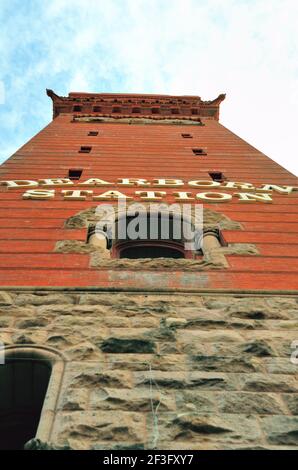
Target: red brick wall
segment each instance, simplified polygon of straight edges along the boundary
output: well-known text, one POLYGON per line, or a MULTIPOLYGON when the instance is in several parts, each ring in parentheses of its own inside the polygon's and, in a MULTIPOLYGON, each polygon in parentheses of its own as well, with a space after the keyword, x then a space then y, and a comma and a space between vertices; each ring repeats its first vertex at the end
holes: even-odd
MULTIPOLYGON (((215 120, 203 119, 205 126, 153 125, 135 125, 71 122, 72 116, 68 114, 60 114, 57 118, 19 150, 1 166, 0 173, 1 180, 67 177, 69 168, 83 168, 82 181, 91 177, 97 177, 113 182, 122 177, 158 178, 209 179, 208 171, 221 170, 230 181, 246 181, 257 185, 267 183, 297 186, 297 178, 228 130, 215 120), (207 156, 198 157, 193 154, 191 148, 206 147, 208 151, 207 156), (92 145, 92 152, 86 155, 78 152, 81 145, 92 145), (180 136, 184 131, 193 134, 193 139, 184 139, 180 136), (90 130, 99 130, 98 137, 86 136, 90 130)), ((1 186, 0 199, 0 285, 5 286, 89 286, 138 287, 145 288, 149 285, 146 273, 132 273, 124 278, 123 273, 97 270, 89 267, 89 255, 53 253, 56 241, 68 239, 86 240, 86 229, 74 230, 62 228, 66 219, 81 210, 98 205, 97 201, 65 201, 60 194, 60 187, 54 200, 46 201, 21 200, 24 190, 7 190, 1 186)), ((260 256, 231 256, 227 258, 230 266, 228 270, 191 273, 151 273, 150 287, 178 287, 193 289, 275 289, 292 290, 298 288, 298 192, 283 196, 273 191, 273 203, 240 204, 235 196, 230 203, 214 203, 204 205, 242 223, 243 230, 222 232, 227 242, 254 243, 260 252, 260 256)), ((168 201, 173 203, 174 188, 159 188, 168 194, 168 201)), ((195 193, 204 190, 186 187, 176 189, 195 193)), ((118 188, 127 194, 133 194, 137 188, 118 188)), ((99 193, 114 187, 102 188, 87 188, 99 193)))

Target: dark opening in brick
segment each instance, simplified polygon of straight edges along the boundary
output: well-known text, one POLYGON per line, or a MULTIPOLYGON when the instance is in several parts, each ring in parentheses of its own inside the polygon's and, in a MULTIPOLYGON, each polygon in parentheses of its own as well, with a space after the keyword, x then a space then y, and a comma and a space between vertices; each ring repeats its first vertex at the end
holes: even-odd
POLYGON ((140 113, 141 111, 141 109, 137 107, 133 107, 135 108, 132 108, 132 113, 140 113))
POLYGON ((184 138, 193 138, 193 136, 191 134, 187 133, 183 133, 180 135, 184 138))
POLYGON ((205 149, 201 148, 194 148, 196 149, 192 149, 192 152, 196 155, 200 156, 205 155, 207 155, 207 153, 205 149))
POLYGON ((152 114, 159 114, 160 110, 159 108, 152 108, 152 114))
POLYGON ((179 109, 175 108, 174 108, 172 110, 171 108, 171 113, 174 114, 179 114, 179 109))
POLYGON ((219 182, 223 182, 226 179, 223 173, 218 171, 214 171, 216 172, 209 172, 209 176, 211 177, 213 181, 219 182))
POLYGON ((100 113, 101 111, 101 107, 99 106, 94 106, 93 108, 93 112, 97 112, 100 113))
POLYGON ((119 107, 114 107, 112 110, 113 113, 121 113, 121 108, 119 107))
POLYGON ((198 114, 198 109, 191 109, 191 114, 196 115, 198 114))
POLYGON ((81 112, 82 110, 82 106, 76 105, 73 107, 73 111, 76 112, 81 112))
POLYGON ((68 174, 68 178, 72 180, 79 180, 83 172, 83 170, 81 169, 69 169, 68 174))
POLYGON ((81 146, 79 152, 82 153, 90 153, 92 148, 91 146, 81 146))
POLYGON ((89 131, 88 136, 97 136, 98 135, 98 131, 89 131))

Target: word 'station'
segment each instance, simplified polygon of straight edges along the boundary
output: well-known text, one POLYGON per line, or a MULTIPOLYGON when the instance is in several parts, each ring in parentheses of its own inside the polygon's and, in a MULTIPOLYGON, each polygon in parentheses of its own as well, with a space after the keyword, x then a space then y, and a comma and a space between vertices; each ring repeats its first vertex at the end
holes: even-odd
POLYGON ((9 190, 26 190, 22 195, 23 199, 46 200, 54 199, 57 195, 64 200, 86 200, 105 201, 137 199, 147 201, 153 201, 162 200, 169 195, 173 197, 177 202, 198 200, 210 203, 220 203, 229 202, 234 197, 241 203, 273 203, 272 192, 287 195, 298 191, 298 186, 288 186, 264 183, 256 188, 252 183, 228 181, 222 183, 211 180, 198 180, 184 181, 180 179, 159 178, 151 181, 141 178, 118 178, 116 182, 111 182, 98 178, 91 178, 81 182, 73 181, 68 178, 51 178, 49 179, 29 180, 0 180, 0 187, 9 190), (113 189, 98 193, 88 188, 100 188, 107 188, 112 187, 113 189), (158 188, 172 188, 170 193, 158 188), (52 187, 62 187, 68 188, 58 191, 52 187), (128 194, 123 192, 122 187, 129 189, 128 194), (195 189, 200 189, 200 192, 195 192, 195 189), (134 187, 138 190, 131 191, 134 187))

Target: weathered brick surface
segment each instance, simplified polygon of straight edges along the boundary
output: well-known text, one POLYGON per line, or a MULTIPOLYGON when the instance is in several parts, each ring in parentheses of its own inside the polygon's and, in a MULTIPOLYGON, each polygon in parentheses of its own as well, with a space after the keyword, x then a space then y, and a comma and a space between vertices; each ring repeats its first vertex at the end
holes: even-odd
MULTIPOLYGON (((117 178, 125 177, 146 178, 150 180, 160 177, 181 179, 185 181, 196 179, 210 179, 208 172, 213 170, 222 171, 228 180, 251 182, 257 186, 262 183, 271 183, 297 186, 297 178, 221 125, 217 120, 218 112, 212 117, 201 116, 204 126, 162 125, 157 122, 149 125, 91 122, 73 122, 73 108, 73 96, 68 104, 50 124, 26 144, 0 167, 1 179, 37 179, 55 177, 66 177, 70 168, 83 168, 82 180, 94 177, 102 178, 112 184, 105 188, 91 188, 98 192, 114 188, 117 178), (194 156, 191 149, 199 146, 207 149, 207 155, 203 157, 194 156), (92 153, 84 154, 77 152, 82 145, 92 145, 92 153), (190 132, 193 139, 184 139, 180 136, 184 132, 190 132), (87 136, 90 129, 100 132, 96 137, 87 136)), ((86 241, 86 228, 71 230, 63 225, 66 220, 80 211, 98 206, 95 201, 64 201, 58 188, 56 197, 50 201, 21 200, 22 190, 7 191, 1 185, 0 200, 0 255, 0 286, 112 286, 116 288, 135 285, 138 278, 142 289, 148 285, 148 276, 117 276, 110 272, 103 272, 89 263, 89 254, 85 253, 79 259, 74 252, 67 257, 54 253, 56 242, 63 240, 76 240, 82 242, 86 241)), ((222 213, 241 224, 242 230, 223 230, 223 235, 227 243, 255 244, 258 252, 254 258, 232 255, 228 258, 229 266, 223 275, 215 273, 211 265, 206 275, 185 276, 182 267, 170 276, 166 274, 155 279, 151 274, 152 283, 162 288, 257 289, 298 290, 297 262, 298 256, 297 192, 284 196, 273 191, 273 204, 254 203, 242 205, 235 196, 229 203, 204 203, 204 207, 222 213)), ((167 194, 165 201, 174 202, 173 194, 177 188, 166 188, 167 194)), ((135 188, 121 188, 128 195, 134 195, 135 188)), ((197 192, 195 188, 184 186, 183 190, 189 191, 193 195, 197 192)), ((85 102, 84 106, 90 111, 92 102, 85 102)))

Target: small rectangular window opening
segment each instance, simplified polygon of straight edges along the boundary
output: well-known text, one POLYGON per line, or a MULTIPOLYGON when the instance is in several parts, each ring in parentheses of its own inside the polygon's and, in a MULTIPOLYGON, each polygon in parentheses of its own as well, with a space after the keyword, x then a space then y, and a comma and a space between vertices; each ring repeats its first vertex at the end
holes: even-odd
POLYGON ((98 135, 98 131, 89 131, 88 136, 97 136, 98 135))
POLYGON ((83 172, 83 170, 79 169, 69 169, 68 174, 68 178, 74 181, 77 180, 79 180, 83 172))
POLYGON ((159 114, 160 111, 159 108, 152 108, 152 114, 159 114))
POLYGON ((101 107, 99 106, 94 106, 93 108, 93 112, 97 112, 100 113, 101 111, 101 107))
POLYGON ((135 108, 132 108, 132 113, 140 113, 141 111, 141 109, 137 107, 133 107, 135 108))
POLYGON ((184 138, 193 138, 193 136, 191 134, 187 133, 183 133, 180 135, 184 138))
POLYGON ((191 114, 193 115, 197 115, 198 114, 198 110, 196 109, 191 109, 191 114))
POLYGON ((226 180, 226 179, 223 173, 218 171, 219 172, 215 171, 217 172, 209 172, 209 176, 211 177, 213 181, 220 182, 222 182, 226 180))
POLYGON ((199 156, 203 155, 207 155, 207 153, 205 149, 201 148, 194 148, 196 149, 192 149, 192 151, 195 155, 199 155, 199 156))
POLYGON ((121 113, 121 108, 119 107, 114 107, 112 110, 113 113, 121 113))
POLYGON ((79 152, 82 153, 90 153, 92 148, 91 146, 81 146, 79 152))
POLYGON ((76 112, 81 112, 82 108, 82 106, 76 105, 73 107, 73 111, 76 112))
POLYGON ((179 109, 175 108, 174 108, 172 110, 171 108, 171 113, 174 114, 179 114, 179 109))

